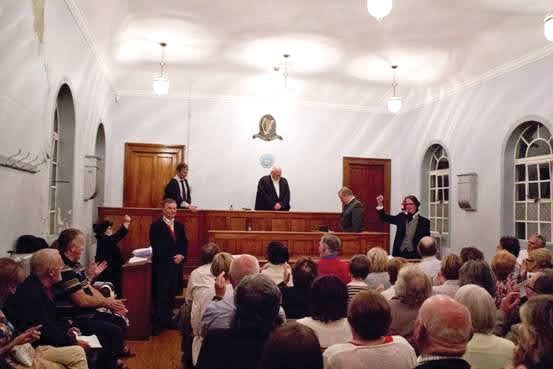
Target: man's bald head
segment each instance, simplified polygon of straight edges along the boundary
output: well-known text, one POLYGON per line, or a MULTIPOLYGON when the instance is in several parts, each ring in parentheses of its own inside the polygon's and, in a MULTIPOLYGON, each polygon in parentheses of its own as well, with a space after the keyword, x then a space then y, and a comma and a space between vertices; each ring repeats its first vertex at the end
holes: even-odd
POLYGON ((282 173, 282 169, 278 166, 274 166, 271 171, 271 175, 272 179, 276 181, 280 179, 282 173))
POLYGON ((453 355, 462 355, 466 350, 466 346, 472 335, 472 324, 469 310, 463 305, 452 298, 444 295, 436 295, 429 298, 421 305, 416 322, 415 331, 415 339, 419 350, 422 354, 453 355))
POLYGON ((230 266, 229 274, 230 276, 230 280, 233 286, 237 286, 240 282, 242 278, 248 275, 260 273, 259 272, 260 269, 258 260, 253 256, 248 254, 244 254, 238 256, 234 258, 230 266))
POLYGON ((417 246, 419 254, 423 257, 433 256, 436 255, 437 251, 437 246, 436 241, 433 237, 429 236, 424 236, 426 237, 421 238, 417 246))

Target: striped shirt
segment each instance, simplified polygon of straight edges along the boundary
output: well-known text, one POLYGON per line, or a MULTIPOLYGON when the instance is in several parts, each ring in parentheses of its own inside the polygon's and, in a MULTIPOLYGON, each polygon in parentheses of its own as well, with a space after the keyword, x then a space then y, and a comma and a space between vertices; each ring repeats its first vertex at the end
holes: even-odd
POLYGON ((358 293, 362 291, 368 290, 368 285, 363 281, 356 280, 352 280, 351 282, 347 284, 348 294, 348 304, 349 304, 354 296, 358 293))

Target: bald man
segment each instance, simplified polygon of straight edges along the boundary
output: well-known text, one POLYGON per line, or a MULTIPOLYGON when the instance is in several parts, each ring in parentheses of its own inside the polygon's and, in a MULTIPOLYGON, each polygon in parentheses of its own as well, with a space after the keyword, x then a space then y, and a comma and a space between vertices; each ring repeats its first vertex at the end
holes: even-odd
POLYGON ((417 369, 429 369, 433 368, 448 369, 470 369, 471 365, 462 358, 473 333, 470 312, 466 307, 448 296, 442 295, 436 295, 429 298, 421 305, 415 325, 415 341, 420 354, 417 369))
POLYGON ((282 170, 280 167, 276 166, 272 168, 270 175, 264 176, 259 180, 257 191, 255 206, 255 210, 290 211, 290 191, 287 180, 281 176, 282 170))

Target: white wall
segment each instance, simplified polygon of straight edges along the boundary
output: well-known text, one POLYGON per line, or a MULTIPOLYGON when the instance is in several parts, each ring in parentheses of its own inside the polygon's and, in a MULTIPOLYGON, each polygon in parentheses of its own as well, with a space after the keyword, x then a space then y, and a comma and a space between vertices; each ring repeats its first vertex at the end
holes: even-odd
MULTIPOLYGON (((57 93, 63 83, 67 83, 71 89, 75 104, 76 126, 73 192, 73 225, 86 231, 91 229, 91 204, 82 201, 83 181, 83 155, 94 153, 94 142, 99 121, 105 118, 106 108, 111 97, 108 86, 88 45, 83 38, 76 23, 63 1, 45 1, 45 13, 44 42, 39 42, 33 28, 32 1, 4 0, 0 6, 0 22, 3 26, 0 42, 0 120, 2 131, 0 138, 0 154, 11 155, 20 149, 44 156, 49 151, 54 109, 57 93)), ((38 174, 32 174, 0 167, 0 208, 3 214, 0 224, 0 256, 4 256, 6 251, 12 249, 14 240, 21 234, 45 235, 48 231, 48 203, 49 165, 42 165, 38 174)), ((105 128, 109 136, 109 123, 105 128)))

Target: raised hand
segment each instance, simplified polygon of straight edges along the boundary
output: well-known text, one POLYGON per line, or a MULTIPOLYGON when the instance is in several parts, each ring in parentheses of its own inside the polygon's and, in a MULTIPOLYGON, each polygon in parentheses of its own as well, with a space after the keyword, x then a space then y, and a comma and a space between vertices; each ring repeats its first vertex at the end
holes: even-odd
POLYGON ((226 290, 226 284, 225 273, 223 270, 216 278, 214 286, 215 290, 215 295, 221 298, 223 298, 225 294, 226 290))
POLYGON ((383 204, 384 198, 382 194, 381 194, 376 197, 378 207, 379 206, 383 206, 383 204))
POLYGON ((16 337, 12 340, 12 344, 15 346, 33 342, 39 339, 40 339, 41 334, 40 330, 42 326, 43 325, 38 325, 28 329, 16 337))

